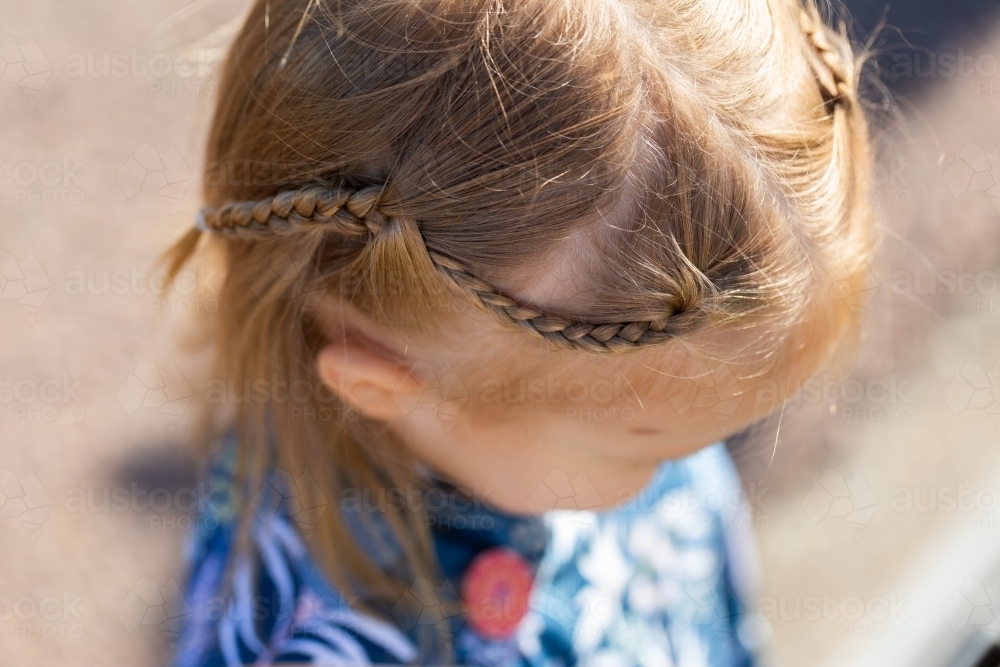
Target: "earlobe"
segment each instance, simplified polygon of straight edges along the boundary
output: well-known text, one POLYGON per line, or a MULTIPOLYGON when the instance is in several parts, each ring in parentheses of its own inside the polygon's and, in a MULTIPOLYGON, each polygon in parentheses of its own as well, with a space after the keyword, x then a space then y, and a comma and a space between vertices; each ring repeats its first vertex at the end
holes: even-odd
POLYGON ((409 368, 369 348, 351 342, 334 342, 321 349, 316 358, 317 371, 323 382, 347 404, 369 418, 381 421, 390 421, 404 414, 403 406, 410 405, 423 387, 411 373, 409 368))

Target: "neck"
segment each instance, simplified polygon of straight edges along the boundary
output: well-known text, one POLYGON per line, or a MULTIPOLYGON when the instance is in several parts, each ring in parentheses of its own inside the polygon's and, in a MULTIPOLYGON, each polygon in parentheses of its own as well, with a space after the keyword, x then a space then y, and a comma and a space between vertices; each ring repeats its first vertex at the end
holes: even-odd
POLYGON ((517 514, 537 514, 554 509, 577 510, 607 510, 626 502, 647 485, 660 462, 658 458, 640 458, 616 454, 613 447, 600 448, 584 447, 569 434, 529 428, 518 429, 490 427, 480 424, 473 427, 466 422, 453 422, 450 426, 428 411, 416 410, 405 417, 392 423, 389 428, 418 459, 457 486, 499 510, 517 514))

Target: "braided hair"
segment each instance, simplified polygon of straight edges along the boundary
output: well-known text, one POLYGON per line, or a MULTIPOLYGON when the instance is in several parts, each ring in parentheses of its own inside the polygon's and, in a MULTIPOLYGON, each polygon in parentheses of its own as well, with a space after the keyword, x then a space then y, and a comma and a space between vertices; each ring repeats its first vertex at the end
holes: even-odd
MULTIPOLYGON (((391 219, 379 209, 379 199, 384 187, 372 186, 355 189, 345 187, 312 185, 301 189, 287 191, 256 201, 229 203, 218 208, 205 207, 198 213, 196 225, 199 230, 231 238, 250 239, 271 235, 291 234, 309 228, 355 239, 377 236, 391 219)), ((637 321, 613 324, 595 324, 575 322, 563 317, 547 315, 538 309, 518 302, 487 282, 469 273, 460 261, 427 247, 429 258, 442 277, 469 296, 473 303, 507 325, 520 328, 561 348, 601 352, 623 352, 668 340, 672 335, 667 326, 670 318, 666 315, 658 321, 637 321)))
MULTIPOLYGON (((379 206, 386 184, 355 187, 332 183, 315 183, 299 189, 283 191, 273 196, 251 201, 230 202, 218 207, 205 207, 197 214, 196 226, 199 231, 247 241, 264 237, 292 234, 307 229, 362 241, 376 237, 392 219, 379 206)), ((428 257, 441 276, 469 297, 472 303, 505 325, 521 329, 549 341, 558 348, 597 352, 626 352, 667 341, 677 334, 677 327, 671 327, 671 318, 678 313, 667 310, 654 319, 612 323, 588 323, 546 313, 536 307, 518 301, 488 282, 472 274, 460 260, 425 244, 428 257)), ((838 110, 851 110, 856 103, 857 83, 847 41, 831 42, 823 19, 814 3, 808 2, 801 7, 799 23, 808 44, 806 57, 815 76, 827 109, 836 116, 838 110), (846 44, 848 53, 840 51, 846 44)))

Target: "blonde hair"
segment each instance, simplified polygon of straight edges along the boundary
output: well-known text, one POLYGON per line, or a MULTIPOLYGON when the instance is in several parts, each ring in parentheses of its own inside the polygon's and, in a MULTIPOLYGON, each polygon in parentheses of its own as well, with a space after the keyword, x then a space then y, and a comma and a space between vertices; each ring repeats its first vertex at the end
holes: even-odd
MULTIPOLYGON (((188 260, 204 231, 218 237, 226 274, 215 316, 218 378, 319 382, 312 359, 324 337, 311 317, 317 297, 335 294, 390 331, 431 333, 444 325, 457 299, 467 299, 500 320, 564 349, 622 354, 713 326, 764 318, 779 332, 817 313, 817 302, 832 303, 830 285, 861 286, 873 247, 867 192, 871 156, 858 90, 859 63, 845 34, 826 26, 812 0, 671 0, 257 0, 228 55, 208 145, 204 208, 197 224, 172 250, 174 272, 188 260), (597 263, 586 267, 588 302, 573 312, 553 312, 512 298, 500 285, 548 260, 564 238, 585 233, 597 263)), ((286 403, 236 405, 242 478, 251 490, 271 464, 269 442, 277 441, 277 464, 295 476, 309 470, 325 494, 415 485, 414 460, 378 425, 362 419, 321 422, 293 418, 286 403)), ((426 518, 418 510, 384 513, 406 562, 394 575, 371 563, 339 511, 327 511, 314 529, 312 544, 331 578, 376 613, 389 614, 415 579, 438 580, 426 518)), ((849 338, 854 325, 848 301, 842 298, 823 328, 832 341, 849 338)))

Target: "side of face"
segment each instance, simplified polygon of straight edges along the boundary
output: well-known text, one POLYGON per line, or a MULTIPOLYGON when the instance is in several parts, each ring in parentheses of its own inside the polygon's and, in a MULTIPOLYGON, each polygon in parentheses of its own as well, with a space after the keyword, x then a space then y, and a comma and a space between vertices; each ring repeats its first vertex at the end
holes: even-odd
POLYGON ((545 342, 518 331, 506 331, 487 314, 470 315, 469 326, 482 333, 443 341, 415 341, 387 334, 357 314, 338 308, 326 321, 331 340, 316 356, 317 371, 325 384, 364 416, 383 423, 419 458, 460 485, 484 494, 500 508, 519 513, 557 508, 532 506, 532 499, 551 475, 572 480, 583 475, 601 496, 600 507, 612 507, 641 489, 661 461, 686 455, 738 431, 780 407, 791 389, 812 376, 821 360, 820 346, 804 346, 812 334, 808 326, 787 335, 782 354, 750 355, 754 342, 764 338, 761 330, 719 331, 623 354, 606 355, 550 349, 545 342))
MULTIPOLYGON (((662 460, 682 457, 738 431, 778 409, 791 393, 819 370, 839 337, 833 299, 818 298, 794 322, 773 313, 741 316, 729 325, 707 325, 689 336, 627 353, 601 354, 572 350, 553 350, 546 341, 500 324, 490 315, 458 301, 439 334, 421 339, 409 332, 391 333, 341 303, 328 304, 324 327, 331 342, 317 355, 317 368, 325 383, 362 414, 384 423, 416 456, 461 484, 491 489, 493 502, 512 511, 534 511, 529 499, 551 474, 568 480, 583 476, 592 483, 605 508, 643 487, 662 460)), ((592 227, 583 226, 529 270, 513 269, 500 278, 504 293, 545 312, 601 311, 600 304, 587 288, 595 283, 589 268, 601 266, 599 234, 590 233, 609 222, 597 219, 592 227)))

